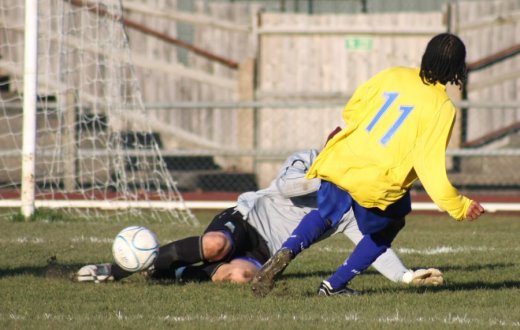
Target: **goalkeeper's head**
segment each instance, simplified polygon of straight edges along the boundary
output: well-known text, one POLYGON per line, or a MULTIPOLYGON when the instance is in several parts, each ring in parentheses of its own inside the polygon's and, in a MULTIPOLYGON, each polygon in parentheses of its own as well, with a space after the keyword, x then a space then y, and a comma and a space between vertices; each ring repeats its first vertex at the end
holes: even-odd
POLYGON ((420 74, 422 81, 426 84, 433 84, 440 83, 444 85, 450 83, 460 86, 464 84, 467 78, 467 72, 465 60, 466 54, 465 45, 459 37, 449 33, 442 33, 432 38, 429 42, 422 58, 420 74))

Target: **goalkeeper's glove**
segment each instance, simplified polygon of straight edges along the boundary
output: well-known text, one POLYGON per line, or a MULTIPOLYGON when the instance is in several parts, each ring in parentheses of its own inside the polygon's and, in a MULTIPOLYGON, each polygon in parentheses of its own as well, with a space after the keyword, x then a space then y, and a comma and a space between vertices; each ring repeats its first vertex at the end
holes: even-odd
POLYGON ((419 286, 438 286, 443 285, 444 281, 443 275, 441 271, 435 268, 430 268, 428 269, 418 269, 414 271, 411 270, 403 275, 402 282, 407 284, 411 284, 419 286))

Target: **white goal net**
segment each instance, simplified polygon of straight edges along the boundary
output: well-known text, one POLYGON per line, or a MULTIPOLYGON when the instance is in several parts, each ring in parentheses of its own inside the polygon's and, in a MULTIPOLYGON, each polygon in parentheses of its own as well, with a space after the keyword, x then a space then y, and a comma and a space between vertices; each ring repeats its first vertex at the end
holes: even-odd
MULTIPOLYGON (((133 69, 128 40, 121 20, 122 6, 120 0, 88 1, 42 0, 38 2, 38 34, 35 166, 35 208, 58 208, 89 216, 115 215, 123 216, 149 209, 146 214, 188 223, 197 221, 186 207, 173 179, 165 166, 160 153, 161 142, 159 137, 152 133, 147 124, 147 113, 142 103, 139 85, 133 69)), ((16 209, 20 204, 22 170, 24 49, 24 0, 1 0, 0 5, 0 205, 16 209)))

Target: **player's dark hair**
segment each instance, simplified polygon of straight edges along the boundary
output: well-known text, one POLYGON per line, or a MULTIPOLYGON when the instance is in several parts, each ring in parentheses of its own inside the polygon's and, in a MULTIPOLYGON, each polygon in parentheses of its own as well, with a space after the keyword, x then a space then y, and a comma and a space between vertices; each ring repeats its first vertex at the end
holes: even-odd
POLYGON ((429 42, 423 55, 421 64, 420 75, 423 83, 435 85, 438 82, 442 84, 446 84, 450 82, 461 87, 467 81, 467 72, 465 60, 466 54, 465 46, 461 39, 454 35, 449 33, 442 33, 432 38, 429 42))

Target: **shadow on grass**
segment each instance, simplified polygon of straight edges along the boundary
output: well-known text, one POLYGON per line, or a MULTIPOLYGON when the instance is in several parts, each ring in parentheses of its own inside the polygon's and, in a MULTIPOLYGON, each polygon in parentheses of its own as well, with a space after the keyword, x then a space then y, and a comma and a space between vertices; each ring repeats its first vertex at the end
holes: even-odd
POLYGON ((473 281, 475 282, 455 283, 448 283, 441 287, 437 287, 433 289, 440 291, 450 291, 473 290, 490 290, 513 289, 520 289, 520 281, 507 281, 492 283, 480 281, 473 281))
POLYGON ((481 281, 476 281, 461 283, 446 283, 441 286, 401 286, 373 289, 365 289, 361 292, 364 294, 389 294, 397 292, 424 293, 451 292, 463 291, 486 290, 520 289, 520 281, 512 280, 510 281, 505 281, 493 283, 481 281))
POLYGON ((67 279, 72 280, 76 271, 85 264, 60 264, 55 256, 51 256, 47 261, 47 265, 38 267, 37 266, 33 267, 29 266, 10 269, 0 269, 0 278, 5 277, 24 275, 31 275, 41 277, 63 279, 67 279))
MULTIPOLYGON (((466 271, 470 272, 482 270, 497 270, 514 267, 518 265, 514 263, 494 263, 492 264, 483 264, 463 265, 465 266, 459 265, 452 265, 438 266, 443 272, 450 271, 466 271)), ((427 266, 422 268, 428 268, 427 266)), ((422 267, 417 267, 420 268, 422 267)))
MULTIPOLYGON (((520 280, 509 280, 511 281, 493 282, 478 281, 468 282, 449 282, 440 287, 430 286, 421 287, 417 286, 393 286, 386 289, 367 289, 363 290, 363 294, 370 294, 386 292, 406 291, 419 292, 417 293, 428 292, 455 291, 485 290, 520 289, 520 280)), ((453 265, 447 266, 438 266, 443 272, 454 271, 473 272, 483 270, 500 270, 518 266, 514 263, 494 263, 492 264, 479 264, 460 266, 453 265)), ((308 277, 315 277, 326 278, 330 276, 334 270, 330 271, 320 271, 301 273, 302 272, 292 273, 283 273, 280 279, 290 280, 291 279, 300 279, 308 277)), ((362 273, 365 275, 379 275, 379 273, 372 268, 362 273)), ((418 266, 413 269, 424 268, 430 268, 418 266)))
MULTIPOLYGON (((383 288, 365 288, 360 291, 361 295, 390 295, 398 293, 423 294, 427 293, 432 294, 444 292, 455 292, 468 291, 483 290, 490 291, 499 290, 520 289, 520 281, 513 280, 509 281, 506 281, 494 283, 479 281, 460 283, 446 283, 442 286, 420 286, 396 285, 383 288)), ((275 285, 276 294, 280 296, 284 296, 284 291, 287 291, 287 282, 281 281, 275 285)), ((304 295, 311 297, 316 295, 317 283, 315 288, 304 295)), ((352 287, 352 288, 357 290, 360 288, 352 287)))
MULTIPOLYGON (((492 264, 479 264, 459 266, 455 265, 444 266, 432 265, 425 266, 419 265, 414 265, 413 269, 418 269, 422 268, 427 269, 433 267, 440 269, 443 272, 454 271, 458 271, 473 272, 483 270, 497 270, 510 268, 518 266, 514 263, 496 263, 492 264)), ((294 278, 317 277, 329 277, 337 268, 332 268, 329 270, 307 272, 303 273, 301 272, 293 273, 295 272, 283 273, 283 277, 288 278, 294 278)), ((377 275, 380 273, 372 268, 368 269, 361 274, 370 275, 377 275)))

